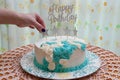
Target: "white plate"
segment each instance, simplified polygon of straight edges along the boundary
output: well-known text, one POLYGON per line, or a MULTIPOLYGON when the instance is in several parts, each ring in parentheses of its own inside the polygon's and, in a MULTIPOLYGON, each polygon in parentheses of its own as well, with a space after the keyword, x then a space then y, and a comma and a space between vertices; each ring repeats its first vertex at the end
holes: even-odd
POLYGON ((21 59, 20 63, 23 69, 27 72, 35 76, 48 79, 72 79, 84 77, 93 73, 99 69, 101 64, 101 61, 99 57, 95 54, 89 51, 86 51, 86 57, 88 58, 88 62, 86 66, 81 69, 76 71, 63 73, 51 72, 44 71, 40 69, 39 69, 35 66, 33 62, 34 56, 34 52, 30 52, 24 55, 21 59))

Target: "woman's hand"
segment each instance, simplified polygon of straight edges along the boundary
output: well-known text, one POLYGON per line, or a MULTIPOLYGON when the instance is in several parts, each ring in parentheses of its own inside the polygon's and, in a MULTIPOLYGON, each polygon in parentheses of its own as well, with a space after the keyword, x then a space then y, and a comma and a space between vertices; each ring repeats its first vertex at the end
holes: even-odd
POLYGON ((34 29, 35 28, 39 31, 41 32, 42 30, 44 33, 45 29, 45 24, 41 17, 37 14, 36 13, 32 14, 26 14, 20 13, 19 15, 20 19, 17 23, 16 25, 17 25, 22 28, 23 27, 29 26, 30 28, 34 29))

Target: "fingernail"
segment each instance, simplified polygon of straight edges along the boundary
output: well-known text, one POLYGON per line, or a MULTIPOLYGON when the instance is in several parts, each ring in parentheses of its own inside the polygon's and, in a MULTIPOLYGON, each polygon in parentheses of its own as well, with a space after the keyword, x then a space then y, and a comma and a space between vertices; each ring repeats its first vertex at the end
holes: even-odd
POLYGON ((43 29, 40 31, 44 32, 47 30, 43 29))

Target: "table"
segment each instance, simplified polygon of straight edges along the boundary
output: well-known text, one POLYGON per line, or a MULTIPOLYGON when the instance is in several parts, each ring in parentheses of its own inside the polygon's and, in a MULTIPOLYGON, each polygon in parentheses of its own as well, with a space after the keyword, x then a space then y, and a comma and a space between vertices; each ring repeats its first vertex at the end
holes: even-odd
MULTIPOLYGON (((0 55, 0 80, 47 80, 45 79, 39 78, 34 76, 30 74, 25 72, 22 68, 20 64, 20 62, 19 62, 23 55, 32 50, 34 46, 34 44, 29 44, 31 45, 22 46, 18 48, 8 51, 3 54, 0 55)), ((102 63, 100 69, 98 70, 94 73, 86 77, 80 78, 76 80, 120 80, 120 57, 117 56, 113 53, 107 50, 102 49, 102 48, 90 45, 88 45, 87 48, 89 51, 93 52, 99 56, 102 61, 102 63)))

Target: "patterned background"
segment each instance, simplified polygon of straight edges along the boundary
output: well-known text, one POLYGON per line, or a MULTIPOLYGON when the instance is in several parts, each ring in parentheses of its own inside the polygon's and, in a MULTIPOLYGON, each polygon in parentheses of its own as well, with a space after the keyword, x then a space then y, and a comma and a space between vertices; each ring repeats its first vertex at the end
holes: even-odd
MULTIPOLYGON (((70 1, 66 0, 0 0, 0 7, 3 8, 3 7, 7 8, 20 12, 26 13, 35 12, 41 15, 41 16, 44 20, 48 30, 49 35, 54 35, 55 32, 58 35, 68 35, 77 36, 83 39, 89 43, 93 45, 95 45, 111 51, 118 55, 120 55, 120 36, 119 38, 120 30, 120 6, 119 4, 120 2, 119 0, 68 0, 70 1), (49 20, 48 19, 49 14, 48 16, 49 7, 54 4, 57 4, 58 6, 67 5, 74 5, 74 10, 72 13, 73 15, 77 15, 77 18, 75 23, 72 22, 74 21, 64 22, 58 22, 51 24, 49 20), (74 34, 74 31, 75 33, 77 29, 77 34, 74 34), (59 34, 61 33, 61 30, 63 34, 59 34), (57 31, 57 32, 54 31, 58 30, 57 31)), ((24 28, 24 29, 19 28, 14 25, 8 25, 4 24, 6 25, 0 25, 0 53, 2 53, 7 50, 12 49, 13 49, 22 45, 26 45, 28 44, 37 42, 41 37, 41 34, 36 30, 32 30, 28 28, 24 28)), ((57 14, 56 12, 55 15, 57 14)))

